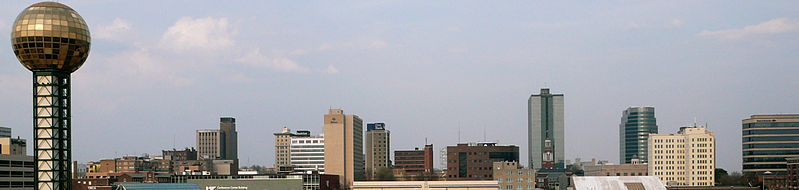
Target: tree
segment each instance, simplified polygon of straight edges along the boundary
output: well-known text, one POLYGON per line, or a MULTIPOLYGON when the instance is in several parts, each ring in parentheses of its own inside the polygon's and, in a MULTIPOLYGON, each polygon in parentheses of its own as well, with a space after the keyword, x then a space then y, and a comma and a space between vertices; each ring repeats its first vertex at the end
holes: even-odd
POLYGON ((379 168, 376 173, 375 178, 376 180, 381 181, 394 181, 395 179, 392 169, 388 168, 379 168))
POLYGON ((714 173, 715 183, 718 185, 722 185, 722 179, 728 177, 728 172, 725 170, 721 168, 715 168, 714 173))
POLYGON ((256 171, 260 174, 268 173, 267 172, 267 167, 259 165, 252 165, 250 166, 244 166, 240 168, 243 169, 251 169, 256 171))
POLYGON ((725 170, 721 168, 716 168, 714 177, 716 178, 716 185, 719 186, 746 186, 748 185, 743 175, 739 172, 735 172, 729 173, 725 170))
POLYGON ((584 170, 580 167, 576 165, 572 164, 573 165, 567 165, 566 170, 566 172, 569 172, 575 175, 580 176, 584 176, 584 170))

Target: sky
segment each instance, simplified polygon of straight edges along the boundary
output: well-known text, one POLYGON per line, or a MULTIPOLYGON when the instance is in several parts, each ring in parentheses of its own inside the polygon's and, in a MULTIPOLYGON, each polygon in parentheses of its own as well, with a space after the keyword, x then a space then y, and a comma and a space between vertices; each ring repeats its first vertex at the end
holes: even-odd
MULTIPOLYGON (((219 116, 236 116, 241 165, 273 165, 273 134, 283 127, 311 130, 313 134, 323 133, 323 116, 329 108, 342 108, 347 114, 356 114, 366 122, 385 122, 392 135, 391 149, 410 149, 424 146, 425 140, 437 149, 460 142, 487 141, 519 145, 522 164, 527 166, 527 99, 544 87, 565 95, 566 158, 599 159, 618 163, 618 129, 623 110, 630 106, 655 106, 659 133, 676 133, 679 127, 695 122, 707 125, 717 138, 717 167, 732 171, 741 171, 741 120, 754 114, 799 113, 799 1, 540 1, 160 1, 62 0, 81 14, 90 27, 92 40, 90 56, 82 68, 72 74, 73 159, 81 162, 146 153, 160 155, 160 150, 195 146, 195 130, 218 128, 219 116)), ((21 66, 13 54, 8 36, 0 40, 0 71, 0 126, 12 127, 14 135, 32 141, 32 73, 21 66)), ((35 1, 7 1, 0 9, 0 34, 9 34, 16 15, 35 1)))

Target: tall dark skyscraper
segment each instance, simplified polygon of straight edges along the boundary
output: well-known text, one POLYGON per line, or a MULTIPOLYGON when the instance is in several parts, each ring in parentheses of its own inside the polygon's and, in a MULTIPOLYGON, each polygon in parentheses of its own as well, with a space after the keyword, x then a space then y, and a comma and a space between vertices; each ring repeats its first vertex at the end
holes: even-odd
POLYGON ((235 118, 231 117, 221 117, 220 120, 220 128, 222 139, 221 137, 222 145, 222 156, 221 156, 223 160, 238 160, 237 147, 237 137, 236 124, 235 118))
POLYGON ((564 163, 565 158, 564 149, 564 98, 563 94, 551 94, 549 89, 545 88, 540 90, 540 94, 530 96, 528 100, 528 151, 529 167, 536 169, 560 169, 565 168, 564 163))
POLYGON ((656 123, 655 112, 655 107, 631 107, 623 111, 619 127, 620 149, 620 164, 631 163, 631 159, 635 158, 639 159, 641 163, 648 163, 648 144, 649 134, 658 134, 658 127, 656 123))
POLYGON ((71 189, 71 127, 70 75, 80 67, 86 61, 89 52, 91 39, 88 27, 82 17, 73 9, 65 5, 54 2, 40 2, 32 5, 21 12, 16 19, 11 30, 11 41, 15 56, 25 67, 33 72, 33 114, 34 159, 35 165, 34 189, 41 190, 66 190, 71 189))

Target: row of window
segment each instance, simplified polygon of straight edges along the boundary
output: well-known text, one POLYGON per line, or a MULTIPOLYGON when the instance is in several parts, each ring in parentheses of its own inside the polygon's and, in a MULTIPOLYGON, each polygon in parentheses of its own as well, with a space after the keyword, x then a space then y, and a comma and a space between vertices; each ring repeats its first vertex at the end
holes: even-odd
MULTIPOLYGON (((514 182, 514 178, 505 178, 504 181, 505 182, 511 183, 514 182)), ((516 178, 515 182, 525 182, 524 178, 516 178)), ((533 183, 534 182, 534 178, 527 178, 527 182, 533 183)), ((502 184, 503 180, 502 178, 498 178, 497 181, 502 184)))
POLYGON ((778 123, 755 123, 743 124, 743 128, 745 129, 752 128, 758 128, 777 127, 799 127, 799 122, 782 122, 778 123))
POLYGON ((743 131, 743 135, 760 134, 799 134, 799 129, 773 129, 771 130, 747 130, 743 131))
MULTIPOLYGON (((499 186, 498 190, 499 189, 502 190, 502 189, 506 190, 510 190, 514 189, 514 186, 512 185, 505 185, 503 189, 503 186, 499 186)), ((522 185, 518 185, 517 184, 516 189, 525 189, 523 188, 524 186, 522 185)), ((533 189, 533 185, 526 185, 526 189, 533 189)))
POLYGON ((744 149, 751 148, 799 148, 799 143, 769 143, 767 144, 744 144, 743 147, 744 149))

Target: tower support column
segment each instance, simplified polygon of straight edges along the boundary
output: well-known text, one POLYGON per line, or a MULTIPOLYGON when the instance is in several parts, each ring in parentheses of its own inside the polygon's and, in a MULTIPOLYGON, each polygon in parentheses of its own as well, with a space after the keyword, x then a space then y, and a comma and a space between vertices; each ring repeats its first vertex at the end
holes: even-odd
POLYGON ((70 76, 69 72, 54 70, 33 70, 34 129, 34 160, 35 166, 34 171, 36 175, 34 179, 35 184, 34 189, 39 190, 71 190, 71 143, 70 76))

